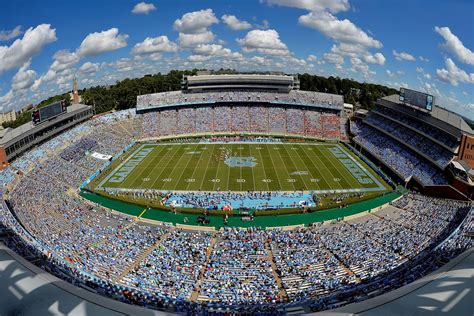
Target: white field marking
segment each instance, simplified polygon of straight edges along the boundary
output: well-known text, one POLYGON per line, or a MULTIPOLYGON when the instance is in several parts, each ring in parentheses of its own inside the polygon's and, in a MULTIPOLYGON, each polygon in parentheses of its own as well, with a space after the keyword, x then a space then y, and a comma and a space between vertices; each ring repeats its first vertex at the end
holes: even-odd
POLYGON ((239 178, 241 179, 236 179, 236 182, 240 183, 244 183, 247 181, 245 179, 239 178))
MULTIPOLYGON (((260 155, 260 159, 262 166, 262 167, 265 177, 267 177, 266 171, 265 168, 265 164, 261 151, 258 151, 259 157, 260 155)), ((255 178, 252 169, 252 175, 253 179, 254 189, 256 188, 255 178)), ((252 154, 252 150, 250 146, 249 145, 250 153, 251 154, 252 154)), ((267 184, 267 190, 269 190, 268 182, 266 182, 267 184)), ((273 163, 272 166, 273 168, 273 163)))
POLYGON ((320 182, 320 179, 318 178, 313 178, 309 180, 312 182, 316 182, 316 183, 320 182))
POLYGON ((147 177, 148 178, 143 178, 142 181, 147 182, 151 180, 151 179, 147 177))
POLYGON ((288 178, 290 179, 287 179, 287 182, 291 183, 295 183, 297 180, 292 178, 288 178))
MULTIPOLYGON (((193 160, 193 158, 191 156, 186 163, 186 165, 182 170, 179 176, 175 185, 176 186, 179 182, 184 174, 184 173, 188 166, 191 160, 193 160)), ((186 155, 181 155, 178 159, 177 163, 179 166, 179 163, 183 157, 186 155)), ((176 165, 175 165, 172 170, 172 172, 173 174, 176 169, 176 165)), ((197 144, 193 147, 196 148, 200 145, 197 144)), ((193 173, 194 175, 194 170, 193 173)))
MULTIPOLYGON (((202 187, 204 183, 209 166, 214 157, 212 154, 214 151, 214 150, 210 153, 209 153, 207 162, 205 171, 204 172, 201 182, 200 187, 202 187)), ((204 149, 207 149, 207 147, 204 147, 204 149)))
MULTIPOLYGON (((102 187, 103 188, 105 183, 113 176, 114 176, 117 171, 126 163, 133 157, 141 150, 146 146, 148 145, 144 144, 138 148, 128 157, 111 172, 99 183, 98 187, 102 187)), ((132 172, 133 174, 133 169, 124 179, 122 182, 123 183, 132 172)), ((136 168, 135 166, 134 170, 136 168)))
MULTIPOLYGON (((195 173, 198 168, 197 166, 201 161, 203 153, 203 151, 200 151, 199 158, 197 164, 194 169, 192 173, 191 177, 194 177, 195 173)), ((198 150, 199 146, 199 144, 198 144, 195 150, 198 150)), ((204 172, 203 179, 204 181, 205 174, 204 172)), ((188 186, 187 184, 186 189, 188 189, 189 185, 188 186)), ((206 171, 207 169, 207 163, 206 165, 206 171)), ((201 180, 201 186, 203 182, 201 180)), ((188 162, 187 166, 189 164, 189 160, 188 162)))
MULTIPOLYGON (((338 167, 334 165, 332 160, 331 158, 327 158, 332 167, 337 171, 338 171, 338 167)), ((329 174, 334 177, 334 175, 331 170, 327 165, 326 168, 326 169, 329 174)), ((336 182, 339 188, 339 189, 343 190, 344 189, 340 183, 338 182, 336 182)), ((317 159, 324 165, 322 162, 322 161, 316 154, 317 159)), ((331 186, 331 185, 323 179, 330 188, 331 186)), ((329 151, 328 147, 326 145, 325 149, 329 151)), ((323 151, 322 154, 324 155, 323 151)), ((330 153, 331 155, 333 154, 331 153, 330 153)))
POLYGON ((268 183, 272 182, 272 179, 263 179, 262 182, 268 183))
POLYGON ((171 182, 172 180, 172 178, 166 178, 162 179, 162 182, 171 182))
POLYGON ((339 178, 334 178, 333 181, 338 182, 342 180, 339 178))
POLYGON ((219 183, 220 181, 220 179, 219 178, 216 178, 209 180, 214 183, 219 183))
POLYGON ((385 186, 369 171, 353 157, 353 155, 345 150, 346 149, 341 146, 338 147, 350 158, 350 159, 354 161, 356 165, 358 165, 366 174, 368 176, 378 185, 378 188, 377 189, 381 190, 385 190, 385 186))
POLYGON ((184 181, 188 183, 192 183, 196 181, 195 180, 194 178, 188 178, 184 180, 184 181))

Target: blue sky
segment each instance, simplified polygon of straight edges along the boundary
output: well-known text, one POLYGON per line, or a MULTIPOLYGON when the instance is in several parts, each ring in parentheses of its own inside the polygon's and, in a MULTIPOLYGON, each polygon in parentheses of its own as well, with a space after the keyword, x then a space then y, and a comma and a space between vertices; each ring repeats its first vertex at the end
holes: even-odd
POLYGON ((16 109, 71 89, 73 76, 77 75, 80 88, 111 83, 124 78, 159 72, 166 73, 171 69, 212 68, 234 68, 240 70, 276 70, 290 73, 305 72, 326 76, 332 75, 388 85, 397 88, 405 86, 435 94, 438 104, 474 119, 474 1, 460 0, 445 1, 309 0, 254 0, 226 1, 159 0, 142 2, 120 0, 88 1, 36 1, 2 1, 0 13, 0 111, 16 109))

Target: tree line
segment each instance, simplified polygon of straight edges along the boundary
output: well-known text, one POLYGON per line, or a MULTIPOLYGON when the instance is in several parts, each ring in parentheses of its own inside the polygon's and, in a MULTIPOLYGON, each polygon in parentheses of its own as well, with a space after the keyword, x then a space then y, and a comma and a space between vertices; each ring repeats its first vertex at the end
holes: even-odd
MULTIPOLYGON (((159 73, 138 78, 132 79, 129 78, 119 81, 112 85, 101 85, 80 90, 79 91, 83 104, 91 105, 95 106, 96 114, 107 112, 113 110, 122 110, 135 107, 137 95, 169 91, 180 90, 183 75, 195 75, 199 69, 192 69, 194 70, 184 71, 173 70, 166 74, 159 73)), ((397 93, 397 90, 381 85, 369 83, 363 83, 350 79, 342 79, 338 77, 324 77, 306 73, 299 74, 300 86, 301 90, 323 92, 343 95, 345 102, 357 105, 363 108, 371 109, 377 99, 388 95, 397 93)), ((31 111, 21 113, 15 122, 2 123, 3 127, 17 127, 31 120, 31 111)), ((35 108, 41 107, 62 99, 66 99, 69 106, 70 102, 69 93, 64 94, 51 97, 39 103, 35 108)), ((233 69, 221 69, 213 72, 216 74, 225 74, 238 73, 233 69)))

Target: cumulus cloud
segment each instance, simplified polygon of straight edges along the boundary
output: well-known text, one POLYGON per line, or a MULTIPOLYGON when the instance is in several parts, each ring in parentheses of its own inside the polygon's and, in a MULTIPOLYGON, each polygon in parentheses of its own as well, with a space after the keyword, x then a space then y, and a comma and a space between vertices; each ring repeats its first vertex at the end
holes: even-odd
POLYGON ((286 56, 290 55, 288 48, 280 39, 277 31, 273 29, 267 30, 253 30, 248 32, 244 38, 237 39, 237 43, 241 46, 244 52, 257 52, 264 55, 282 56, 286 56))
POLYGON ((132 13, 137 14, 148 14, 152 11, 156 10, 155 4, 151 3, 139 2, 141 3, 136 4, 132 10, 132 13))
POLYGON ((0 46, 0 74, 4 71, 20 67, 33 57, 41 51, 44 46, 57 40, 55 29, 52 29, 50 24, 41 24, 34 28, 29 28, 25 33, 22 38, 14 41, 11 46, 0 46))
POLYGON ((61 50, 56 52, 53 56, 54 61, 53 62, 50 67, 50 70, 52 70, 56 72, 60 72, 66 69, 70 68, 77 63, 80 59, 80 58, 76 53, 72 52, 72 53, 67 50, 61 50))
POLYGON ((33 84, 37 76, 36 72, 34 70, 28 69, 30 65, 29 61, 22 66, 14 76, 12 79, 12 90, 15 91, 24 90, 30 88, 33 84))
POLYGON ((77 50, 77 54, 82 57, 85 56, 92 56, 111 51, 122 48, 127 46, 127 41, 128 35, 124 34, 119 34, 119 30, 116 28, 112 28, 106 31, 90 33, 82 42, 80 46, 77 50))
POLYGON ((96 72, 99 68, 99 63, 85 62, 79 69, 80 72, 86 74, 84 73, 89 73, 96 72))
POLYGON ((268 0, 268 4, 274 4, 282 6, 292 7, 296 8, 303 9, 310 11, 323 11, 327 10, 333 13, 337 13, 342 11, 346 11, 350 8, 348 0, 268 0))
POLYGON ((443 81, 447 82, 455 86, 457 86, 459 82, 474 84, 474 73, 469 73, 469 74, 465 71, 457 67, 457 65, 449 57, 445 61, 446 68, 438 69, 436 71, 438 78, 443 81))
POLYGON ((398 52, 395 50, 392 51, 394 58, 400 61, 404 60, 407 61, 415 61, 416 59, 414 56, 406 52, 398 52))
POLYGON ((202 56, 223 57, 233 59, 240 59, 244 57, 241 54, 237 52, 233 52, 229 49, 217 44, 200 44, 193 49, 193 51, 196 55, 195 54, 193 58, 200 58, 196 56, 202 56))
POLYGON ((311 62, 313 62, 317 60, 317 56, 316 56, 312 54, 310 54, 309 56, 308 54, 307 60, 311 62))
POLYGON ((169 40, 167 36, 160 36, 155 38, 147 37, 143 42, 136 44, 132 50, 132 54, 150 54, 164 52, 176 52, 178 49, 177 44, 169 40))
POLYGON ((7 107, 12 100, 13 100, 13 95, 14 97, 13 91, 10 89, 6 94, 0 97, 0 104, 2 107, 3 109, 6 105, 7 107))
POLYGON ((249 29, 251 28, 251 24, 248 22, 239 20, 236 16, 232 15, 223 15, 221 18, 224 23, 230 28, 233 30, 242 30, 249 29))
POLYGON ((309 11, 308 13, 300 16, 298 20, 300 24, 318 31, 325 36, 333 40, 337 43, 331 47, 331 51, 324 54, 321 63, 325 61, 329 63, 334 64, 336 68, 341 69, 345 58, 349 58, 354 69, 358 69, 362 74, 369 75, 374 74, 369 69, 368 64, 373 64, 384 65, 385 61, 385 56, 381 53, 371 53, 370 49, 379 49, 383 47, 382 43, 356 25, 348 19, 339 19, 335 14, 350 10, 349 0, 267 0, 267 3, 277 5, 297 8, 309 11))
POLYGON ((211 25, 219 22, 214 13, 212 9, 207 9, 198 11, 186 13, 180 19, 176 19, 173 26, 175 30, 181 33, 190 34, 195 34, 207 32, 207 30, 211 25))
POLYGON ((474 52, 464 46, 463 42, 454 34, 450 31, 449 27, 440 27, 436 26, 435 31, 439 34, 445 39, 445 43, 441 45, 445 50, 453 54, 460 62, 471 65, 474 65, 474 52))
POLYGON ((200 44, 204 44, 212 42, 214 40, 215 36, 211 31, 207 31, 202 33, 197 34, 193 34, 179 33, 178 42, 180 46, 180 47, 187 48, 191 48, 200 44))
POLYGON ((376 53, 373 55, 368 53, 363 55, 363 60, 368 63, 375 64, 384 65, 386 59, 382 53, 376 53))
POLYGON ((301 24, 319 31, 324 35, 337 41, 345 43, 359 44, 369 48, 381 48, 383 44, 379 41, 374 39, 354 24, 349 19, 340 20, 329 12, 311 12, 298 18, 301 24))
POLYGON ((0 30, 0 41, 8 41, 15 38, 19 36, 23 33, 22 31, 22 27, 23 26, 19 25, 14 28, 15 29, 9 30, 0 30))

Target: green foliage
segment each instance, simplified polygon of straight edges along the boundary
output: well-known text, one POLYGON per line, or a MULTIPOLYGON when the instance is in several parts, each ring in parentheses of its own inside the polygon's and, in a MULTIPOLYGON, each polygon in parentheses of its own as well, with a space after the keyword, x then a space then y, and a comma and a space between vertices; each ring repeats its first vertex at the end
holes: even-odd
MULTIPOLYGON (((115 84, 110 86, 98 86, 85 89, 78 91, 82 98, 82 103, 89 105, 95 105, 95 110, 97 114, 113 110, 121 110, 135 107, 137 95, 169 91, 180 90, 182 77, 184 75, 195 75, 198 70, 195 69, 187 71, 172 70, 167 74, 158 73, 153 75, 147 75, 141 78, 129 79, 129 78, 119 81, 115 84)), ((342 94, 346 103, 356 104, 369 109, 374 106, 374 101, 384 96, 397 93, 397 90, 381 85, 366 83, 361 83, 351 79, 342 79, 338 77, 323 77, 305 73, 300 76, 300 85, 302 90, 315 91, 337 94, 342 94)), ((63 94, 51 97, 39 103, 36 108, 39 108, 63 99, 70 105, 70 98, 68 93, 63 94)), ((16 121, 2 124, 5 127, 17 127, 27 122, 31 119, 31 112, 27 112, 20 115, 16 121)), ((230 69, 220 69, 211 73, 216 74, 228 74, 237 73, 237 71, 230 69)))
POLYGON ((56 102, 63 100, 65 100, 66 104, 66 106, 70 106, 71 104, 70 97, 69 93, 64 93, 66 94, 57 95, 49 98, 40 102, 35 108, 38 109, 56 102))
POLYGON ((15 128, 20 126, 31 121, 31 111, 27 111, 18 115, 16 120, 14 121, 6 122, 2 123, 2 126, 5 128, 15 128))
POLYGON ((96 113, 103 113, 114 109, 121 110, 135 107, 137 95, 161 92, 177 90, 181 89, 182 75, 195 75, 197 70, 187 71, 183 71, 171 70, 168 74, 164 75, 160 73, 153 75, 148 75, 141 78, 131 79, 128 78, 118 82, 114 85, 110 86, 98 86, 82 90, 80 93, 84 104, 91 105, 95 105, 96 109, 96 113))
POLYGON ((396 94, 397 90, 381 85, 369 83, 361 83, 351 79, 342 79, 338 77, 328 77, 328 78, 315 75, 311 75, 306 73, 299 76, 301 90, 324 92, 344 95, 344 102, 359 105, 364 108, 370 109, 374 106, 374 102, 380 98, 389 95, 396 94))
MULTIPOLYGON (((28 110, 18 115, 16 120, 15 121, 5 122, 1 124, 5 128, 16 128, 31 121, 31 110, 28 110)), ((69 93, 53 96, 47 99, 40 102, 35 108, 37 109, 62 100, 65 100, 67 106, 68 106, 72 103, 70 101, 70 97, 69 93)))

